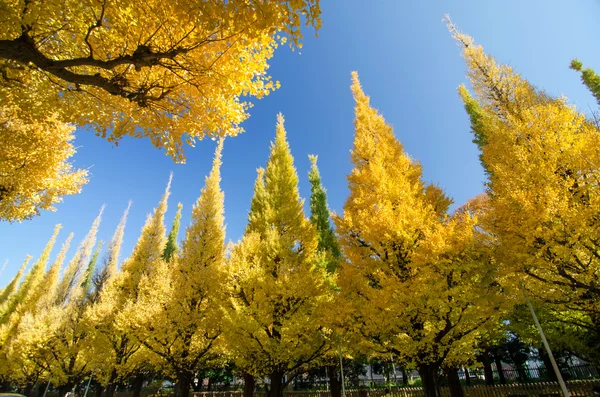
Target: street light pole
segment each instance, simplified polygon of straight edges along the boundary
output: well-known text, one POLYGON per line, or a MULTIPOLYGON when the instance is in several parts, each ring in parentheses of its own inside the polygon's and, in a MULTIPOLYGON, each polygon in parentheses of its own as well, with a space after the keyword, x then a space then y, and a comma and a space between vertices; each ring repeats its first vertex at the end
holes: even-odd
POLYGON ((523 285, 521 284, 525 299, 534 320, 534 322, 540 334, 543 343, 551 362, 553 368, 564 396, 569 397, 570 395, 558 367, 544 333, 540 323, 535 312, 532 304, 523 285))

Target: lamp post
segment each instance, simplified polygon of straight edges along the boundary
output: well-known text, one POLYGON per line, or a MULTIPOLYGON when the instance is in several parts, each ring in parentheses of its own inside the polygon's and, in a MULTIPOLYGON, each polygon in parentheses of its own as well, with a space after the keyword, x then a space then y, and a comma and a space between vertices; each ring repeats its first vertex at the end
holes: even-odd
POLYGON ((555 360, 540 323, 535 312, 532 304, 522 283, 521 282, 521 286, 527 304, 529 308, 535 324, 540 334, 543 343, 551 362, 553 368, 564 396, 569 397, 570 395, 560 372, 557 364, 555 360))

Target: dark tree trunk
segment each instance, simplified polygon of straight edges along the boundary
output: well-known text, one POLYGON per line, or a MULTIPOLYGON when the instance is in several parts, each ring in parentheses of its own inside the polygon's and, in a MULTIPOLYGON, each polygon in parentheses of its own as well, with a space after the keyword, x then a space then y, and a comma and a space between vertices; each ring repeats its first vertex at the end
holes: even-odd
POLYGON ((69 383, 63 385, 58 388, 59 397, 64 397, 68 392, 72 391, 73 387, 74 387, 73 383, 69 383))
POLYGON ((102 397, 102 395, 104 388, 99 382, 96 382, 95 393, 94 392, 95 397, 102 397))
POLYGON ((463 367, 463 370, 465 378, 465 384, 468 386, 472 385, 471 384, 470 373, 468 369, 469 368, 463 367))
POLYGON ((495 357, 495 361, 494 359, 496 365, 499 377, 500 383, 503 384, 507 384, 506 379, 503 371, 502 366, 501 360, 497 357, 495 357))
POLYGON ((480 360, 483 365, 485 380, 485 384, 489 386, 493 386, 495 382, 494 383, 494 378, 493 371, 491 365, 492 362, 489 354, 487 351, 483 351, 480 356, 480 360))
POLYGON ((445 372, 447 373, 448 384, 451 397, 465 397, 465 396, 459 377, 458 372, 458 368, 446 368, 445 372))
POLYGON ((207 386, 207 390, 208 392, 212 391, 212 386, 213 380, 212 382, 212 377, 209 376, 208 379, 207 386))
POLYGON ((34 394, 34 388, 35 384, 29 383, 27 383, 23 390, 23 394, 28 397, 34 397, 33 392, 34 394))
POLYGON ((419 365, 419 373, 421 377, 425 397, 439 397, 441 396, 439 387, 438 376, 437 372, 440 365, 430 364, 419 365))
MULTIPOLYGON (((45 382, 42 387, 42 384, 38 389, 37 396, 39 397, 43 397, 47 389, 48 391, 50 386, 49 382, 45 382)), ((0 384, 0 389, 2 389, 1 385, 0 384)))
POLYGON ((341 397, 341 380, 339 374, 338 367, 335 365, 331 365, 327 367, 329 379, 330 393, 331 397, 341 397))
POLYGON ((116 368, 113 368, 109 381, 105 389, 106 393, 105 397, 114 397, 115 390, 117 385, 116 382, 118 375, 116 368))
POLYGON ((112 382, 108 384, 105 389, 105 397, 114 397, 114 394, 116 390, 117 384, 114 382, 112 382))
POLYGON ((202 388, 203 384, 203 379, 197 378, 201 375, 198 373, 196 373, 192 382, 192 388, 194 392, 200 392, 202 388))
POLYGON ((144 380, 144 378, 143 374, 139 374, 134 377, 132 382, 133 386, 133 397, 140 397, 143 384, 144 380))
POLYGON ((404 367, 401 369, 402 373, 403 385, 406 386, 408 386, 408 380, 409 382, 408 375, 408 374, 405 368, 404 367))
POLYGON ((270 380, 270 384, 267 397, 283 397, 284 381, 284 375, 285 375, 283 371, 275 371, 271 373, 270 380))
POLYGON ((176 382, 174 390, 175 392, 175 397, 189 397, 190 389, 192 381, 193 374, 186 371, 178 372, 176 382))
POLYGON ((551 381, 558 382, 558 379, 552 365, 552 363, 549 356, 545 350, 546 349, 539 349, 539 354, 545 368, 545 374, 549 379, 551 381))
POLYGON ((525 382, 528 378, 525 368, 522 364, 518 364, 517 366, 516 364, 517 374, 518 378, 520 382, 525 382))
POLYGON ((243 374, 244 382, 243 397, 254 397, 254 393, 256 381, 253 375, 246 373, 243 374))

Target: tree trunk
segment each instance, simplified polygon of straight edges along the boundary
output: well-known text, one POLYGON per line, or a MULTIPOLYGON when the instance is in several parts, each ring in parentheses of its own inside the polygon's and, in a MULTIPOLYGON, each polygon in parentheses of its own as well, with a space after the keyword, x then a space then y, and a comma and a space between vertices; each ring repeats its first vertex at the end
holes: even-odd
POLYGON ((114 397, 114 394, 116 390, 117 384, 114 382, 112 382, 108 384, 105 389, 105 397, 114 397))
POLYGON ((96 396, 94 397, 102 397, 102 393, 104 389, 104 387, 98 382, 96 382, 94 395, 96 396))
POLYGON ((465 382, 466 386, 470 386, 471 384, 470 372, 469 372, 468 368, 464 367, 463 366, 463 370, 465 377, 465 382))
POLYGON ((256 382, 254 376, 250 374, 244 372, 243 376, 244 382, 243 397, 254 397, 255 384, 256 382))
POLYGON ((554 371, 550 358, 545 350, 546 349, 538 349, 539 353, 539 355, 544 365, 545 372, 544 374, 549 380, 554 382, 558 382, 558 379, 554 371))
POLYGON ((133 386, 133 397, 140 397, 143 384, 144 378, 143 374, 139 374, 134 377, 132 382, 133 386))
POLYGON ((29 383, 24 387, 23 392, 23 394, 28 397, 33 397, 34 389, 35 384, 29 383))
POLYGON ((284 375, 285 375, 283 371, 273 371, 270 376, 270 386, 268 392, 268 397, 283 397, 283 389, 284 375))
POLYGON ((405 368, 404 367, 400 370, 402 370, 402 374, 403 384, 404 386, 408 386, 409 379, 408 378, 408 374, 405 368))
POLYGON ((493 386, 495 382, 494 383, 494 378, 493 371, 491 365, 492 362, 489 354, 487 351, 483 351, 480 356, 481 363, 483 364, 485 380, 485 384, 488 386, 493 386))
POLYGON ((68 392, 72 391, 73 387, 74 387, 73 383, 68 383, 63 385, 58 388, 59 397, 64 397, 68 392))
POLYGON ((465 397, 465 395, 461 384, 458 373, 458 368, 446 368, 445 370, 447 374, 448 382, 449 389, 451 397, 465 397))
POLYGON ((424 393, 424 397, 440 397, 441 395, 439 387, 438 378, 438 371, 439 365, 431 364, 424 364, 419 366, 419 373, 421 377, 424 393))
POLYGON ((507 384, 506 379, 503 371, 502 366, 501 360, 497 357, 495 357, 495 362, 497 369, 499 377, 500 383, 503 384, 507 384))
POLYGON ((117 385, 116 382, 118 375, 116 368, 113 368, 112 372, 111 373, 109 381, 106 387, 105 386, 106 396, 104 397, 114 397, 115 390, 117 385))
POLYGON ((330 397, 341 397, 341 380, 339 377, 339 373, 337 365, 331 365, 326 367, 329 375, 330 397))
POLYGON ((189 397, 190 389, 192 381, 193 374, 186 371, 178 372, 174 390, 175 392, 175 397, 189 397))

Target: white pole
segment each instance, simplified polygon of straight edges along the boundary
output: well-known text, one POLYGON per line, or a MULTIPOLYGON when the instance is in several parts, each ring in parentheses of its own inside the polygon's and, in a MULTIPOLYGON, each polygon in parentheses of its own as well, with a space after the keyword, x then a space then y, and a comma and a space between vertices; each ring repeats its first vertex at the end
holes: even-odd
POLYGON ((89 389, 90 385, 93 375, 94 374, 91 374, 89 380, 83 397, 86 397, 89 389))
POLYGON ((521 285, 524 295, 525 299, 534 320, 534 322, 539 332, 548 355, 552 364, 552 366, 556 375, 560 386, 565 397, 569 397, 570 395, 558 367, 544 333, 540 323, 535 312, 532 304, 530 300, 524 287, 521 285))
POLYGON ((342 397, 346 397, 345 388, 345 383, 343 367, 342 358, 342 353, 340 337, 338 334, 338 343, 339 353, 340 369, 341 379, 342 393, 342 397))
POLYGON ((50 380, 49 382, 48 380, 47 385, 44 392, 43 397, 46 397, 46 395, 50 385, 50 380))
POLYGON ((390 352, 391 364, 392 362, 392 368, 394 376, 395 386, 397 386, 397 379, 396 370, 393 358, 393 356, 390 352))

